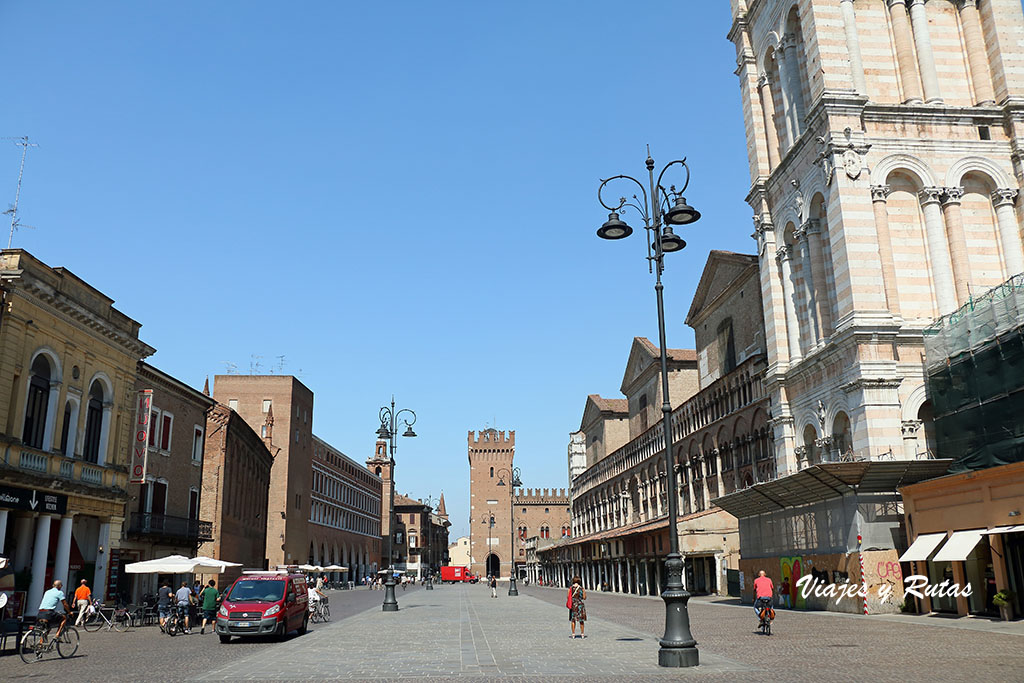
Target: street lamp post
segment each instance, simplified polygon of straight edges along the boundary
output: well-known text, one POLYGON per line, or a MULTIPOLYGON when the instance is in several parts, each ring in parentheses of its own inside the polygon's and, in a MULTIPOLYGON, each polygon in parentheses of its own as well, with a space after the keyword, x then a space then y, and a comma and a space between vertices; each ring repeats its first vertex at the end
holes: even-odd
POLYGON ((678 506, 675 468, 673 464, 671 419, 662 277, 665 253, 679 251, 686 246, 684 241, 674 233, 672 226, 684 226, 697 221, 701 214, 687 203, 683 195, 691 177, 685 158, 672 161, 662 168, 656 182, 654 174, 655 163, 649 152, 645 164, 648 174, 649 195, 643 183, 629 175, 618 175, 601 181, 598 190, 599 203, 610 212, 608 219, 596 233, 603 239, 616 240, 628 237, 634 230, 619 218, 618 212, 625 206, 633 207, 642 217, 646 231, 649 269, 656 274, 656 290, 663 400, 662 404, 665 459, 666 463, 670 551, 666 559, 667 583, 662 595, 666 607, 665 632, 660 640, 659 667, 689 667, 699 665, 699 653, 690 630, 687 606, 690 595, 682 585, 683 562, 680 555, 677 524, 678 506), (603 201, 602 192, 609 182, 619 179, 631 181, 640 187, 641 197, 634 194, 631 201, 623 197, 613 207, 603 201), (666 191, 661 182, 666 171, 677 164, 687 171, 683 188, 677 191, 674 185, 666 191))
POLYGON ((390 406, 385 406, 380 409, 379 415, 381 424, 377 432, 378 437, 385 440, 389 443, 390 464, 392 473, 389 508, 387 572, 385 580, 385 594, 382 610, 386 612, 396 612, 399 608, 396 597, 393 561, 394 510, 394 457, 397 445, 398 423, 400 416, 405 413, 411 416, 412 420, 401 418, 406 427, 403 437, 415 437, 416 435, 411 426, 416 422, 416 413, 409 409, 396 410, 393 397, 390 406))
POLYGON ((486 518, 482 522, 488 526, 487 539, 487 556, 485 560, 485 567, 484 567, 488 581, 489 582, 491 575, 490 569, 491 545, 491 536, 495 525, 493 513, 489 508, 486 518))
POLYGON ((515 540, 514 507, 513 502, 514 488, 523 486, 520 477, 520 468, 514 467, 510 470, 506 468, 502 468, 497 471, 499 479, 497 486, 505 486, 504 477, 509 477, 510 494, 510 522, 511 532, 510 555, 511 553, 510 585, 508 593, 509 596, 519 596, 516 581, 515 554, 514 552, 516 547, 515 540))

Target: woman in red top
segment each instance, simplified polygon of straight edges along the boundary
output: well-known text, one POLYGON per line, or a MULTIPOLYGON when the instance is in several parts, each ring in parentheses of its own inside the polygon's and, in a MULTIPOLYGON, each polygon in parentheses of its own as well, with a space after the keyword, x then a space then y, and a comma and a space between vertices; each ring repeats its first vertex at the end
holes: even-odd
POLYGON ((575 625, 579 621, 580 629, 580 637, 585 638, 584 630, 586 618, 586 612, 585 603, 586 595, 580 576, 574 576, 568 592, 567 601, 567 606, 569 610, 569 617, 572 633, 571 638, 575 638, 575 625))

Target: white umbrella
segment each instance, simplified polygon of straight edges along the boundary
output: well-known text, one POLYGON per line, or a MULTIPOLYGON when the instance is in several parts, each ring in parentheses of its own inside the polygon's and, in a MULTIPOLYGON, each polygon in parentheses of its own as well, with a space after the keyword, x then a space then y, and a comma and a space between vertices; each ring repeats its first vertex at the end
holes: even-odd
POLYGON ((126 573, 137 573, 141 574, 150 573, 179 574, 192 573, 196 563, 190 558, 180 555, 170 555, 170 556, 132 563, 125 565, 124 569, 126 573))
POLYGON ((306 572, 316 572, 323 571, 322 567, 315 565, 304 564, 298 566, 298 570, 306 572))
POLYGON ((322 568, 324 571, 347 572, 348 568, 343 566, 335 565, 330 565, 322 568))
POLYGON ((214 573, 223 573, 227 567, 234 567, 241 566, 241 563, 237 563, 219 560, 205 556, 198 556, 191 559, 199 564, 193 573, 207 574, 214 573))

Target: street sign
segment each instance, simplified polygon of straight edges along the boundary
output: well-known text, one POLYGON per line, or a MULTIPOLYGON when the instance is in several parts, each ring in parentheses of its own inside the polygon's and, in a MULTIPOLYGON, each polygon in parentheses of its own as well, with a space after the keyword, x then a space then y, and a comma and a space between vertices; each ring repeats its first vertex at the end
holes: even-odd
POLYGON ((65 495, 29 489, 0 485, 0 509, 15 509, 64 515, 67 510, 67 496, 65 495))
POLYGON ((145 483, 146 477, 149 438, 151 429, 153 389, 143 389, 138 392, 136 402, 136 412, 134 428, 134 439, 131 458, 130 483, 145 483))

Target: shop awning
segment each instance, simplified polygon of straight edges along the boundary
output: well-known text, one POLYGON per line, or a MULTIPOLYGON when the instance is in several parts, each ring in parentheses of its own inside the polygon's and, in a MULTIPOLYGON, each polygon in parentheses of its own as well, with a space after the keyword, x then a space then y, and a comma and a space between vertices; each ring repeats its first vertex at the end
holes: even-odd
POLYGON ((927 560, 929 556, 942 541, 946 537, 946 533, 934 533, 930 534, 922 534, 917 537, 905 553, 899 558, 898 562, 921 561, 927 560))
POLYGON ((991 534, 1012 533, 1024 532, 1024 525, 1016 525, 1014 526, 1001 526, 990 529, 984 532, 987 535, 991 534))
POLYGON ((743 518, 823 501, 851 493, 896 493, 900 487, 944 475, 953 460, 905 460, 826 463, 811 466, 792 474, 746 488, 710 501, 738 518, 743 518))
POLYGON ((934 562, 955 561, 964 561, 975 547, 986 532, 983 528, 973 530, 955 531, 933 559, 934 562))

